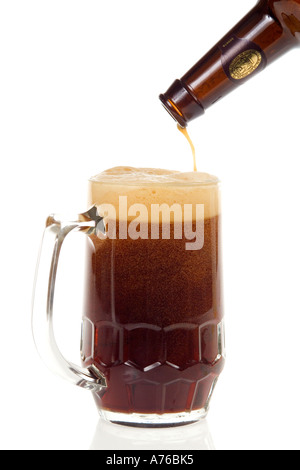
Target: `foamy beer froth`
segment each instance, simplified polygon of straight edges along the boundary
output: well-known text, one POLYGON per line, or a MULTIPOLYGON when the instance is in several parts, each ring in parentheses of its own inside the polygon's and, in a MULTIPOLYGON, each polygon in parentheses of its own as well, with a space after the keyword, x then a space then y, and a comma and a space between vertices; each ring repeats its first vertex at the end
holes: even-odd
POLYGON ((118 167, 104 172, 90 180, 89 193, 89 205, 95 205, 104 222, 105 233, 98 231, 89 237, 87 264, 87 277, 82 342, 82 359, 85 366, 95 365, 107 378, 108 388, 102 397, 94 393, 101 414, 120 414, 136 416, 157 416, 152 422, 164 422, 165 416, 188 415, 205 415, 212 390, 221 372, 224 363, 219 224, 220 219, 219 184, 217 177, 202 173, 183 173, 165 170, 118 167))
POLYGON ((144 204, 150 212, 151 204, 167 204, 171 207, 175 202, 183 206, 186 204, 199 204, 199 201, 205 205, 205 218, 210 218, 219 215, 219 200, 218 179, 208 174, 196 172, 184 173, 169 170, 141 168, 122 167, 118 167, 103 172, 90 180, 90 186, 89 203, 99 205, 108 202, 118 208, 120 196, 127 196, 128 200, 128 207, 137 203, 144 204))

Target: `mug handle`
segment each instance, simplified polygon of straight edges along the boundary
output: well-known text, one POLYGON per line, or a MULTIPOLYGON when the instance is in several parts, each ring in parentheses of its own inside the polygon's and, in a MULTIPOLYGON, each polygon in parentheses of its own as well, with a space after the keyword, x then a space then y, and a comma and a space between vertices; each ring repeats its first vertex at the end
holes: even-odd
POLYGON ((106 378, 93 364, 87 370, 67 361, 60 352, 55 339, 53 325, 53 309, 55 288, 57 271, 60 253, 64 241, 67 235, 72 232, 82 232, 89 235, 101 231, 105 236, 105 228, 103 220, 98 214, 96 206, 93 206, 90 210, 74 218, 72 222, 66 221, 62 218, 56 215, 52 215, 48 217, 39 256, 35 279, 32 312, 32 328, 34 340, 38 351, 41 357, 48 367, 54 372, 70 382, 80 387, 97 393, 105 391, 107 387, 106 378))

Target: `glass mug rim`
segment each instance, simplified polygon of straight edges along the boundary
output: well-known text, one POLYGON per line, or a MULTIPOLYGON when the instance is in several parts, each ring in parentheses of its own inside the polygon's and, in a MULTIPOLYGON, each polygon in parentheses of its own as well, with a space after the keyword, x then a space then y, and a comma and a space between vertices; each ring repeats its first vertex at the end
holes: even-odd
MULTIPOLYGON (((179 187, 185 188, 192 187, 202 187, 217 186, 221 184, 221 180, 217 177, 209 174, 203 173, 197 173, 205 176, 207 178, 202 181, 193 180, 183 181, 177 180, 167 182, 162 179, 161 181, 130 181, 130 177, 126 178, 123 180, 114 181, 110 178, 104 179, 100 179, 99 174, 89 178, 88 181, 90 184, 105 185, 109 185, 116 187, 120 187, 124 186, 129 187, 131 186, 136 188, 151 187, 174 188, 179 187)), ((193 173, 192 172, 188 172, 185 174, 189 175, 193 173)), ((181 173, 179 174, 184 175, 185 173, 181 173)))

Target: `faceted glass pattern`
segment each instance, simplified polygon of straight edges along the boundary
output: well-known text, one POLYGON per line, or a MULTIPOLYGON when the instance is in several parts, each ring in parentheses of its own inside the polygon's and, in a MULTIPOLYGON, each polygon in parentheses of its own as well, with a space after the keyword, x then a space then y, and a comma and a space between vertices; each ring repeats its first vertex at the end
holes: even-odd
POLYGON ((103 396, 95 394, 95 398, 101 408, 105 402, 108 409, 114 409, 117 402, 118 412, 150 413, 155 409, 157 414, 174 413, 184 410, 188 412, 207 407, 213 389, 223 367, 225 354, 224 347, 224 328, 223 321, 219 323, 212 321, 199 325, 186 323, 173 325, 163 328, 152 325, 141 324, 120 326, 111 322, 97 322, 94 326, 89 319, 83 319, 82 336, 82 357, 86 356, 85 365, 94 364, 109 378, 110 386, 103 396), (87 356, 92 344, 94 348, 91 357, 87 356), (120 374, 123 378, 122 386, 119 379, 120 374), (151 344, 151 348, 145 348, 145 344, 151 344))

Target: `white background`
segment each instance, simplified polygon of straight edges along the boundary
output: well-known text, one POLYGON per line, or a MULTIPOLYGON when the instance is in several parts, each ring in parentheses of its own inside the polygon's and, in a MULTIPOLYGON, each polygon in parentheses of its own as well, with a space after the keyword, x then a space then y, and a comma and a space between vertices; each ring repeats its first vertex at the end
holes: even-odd
MULTIPOLYGON (((100 422, 90 393, 73 387, 50 373, 36 353, 31 334, 31 299, 36 260, 45 220, 49 213, 78 213, 86 209, 86 190, 89 177, 107 168, 118 165, 148 166, 192 170, 192 158, 187 144, 158 100, 159 93, 164 92, 175 79, 179 78, 253 6, 254 0, 179 1, 101 0, 2 0, 0 6, 0 53, 1 249, 1 318, 0 339, 1 353, 0 448, 5 449, 125 449, 300 449, 300 368, 299 345, 300 318, 299 173, 299 50, 294 50, 209 110, 206 115, 190 125, 190 134, 196 146, 199 169, 216 175, 222 180, 224 222, 223 226, 224 274, 227 341, 227 365, 214 394, 208 419, 200 424, 171 430, 133 430, 100 422)), ((57 337, 65 355, 78 363, 81 308, 81 269, 83 241, 79 235, 65 247, 57 295, 57 337)))

